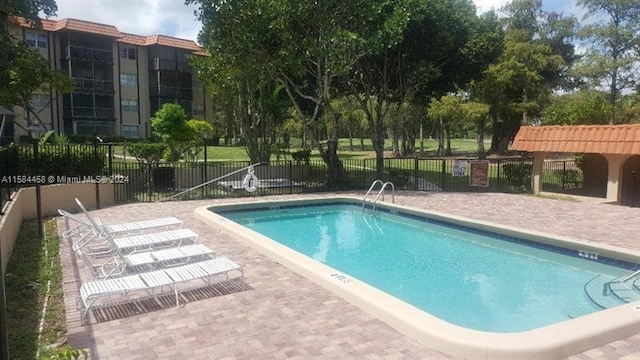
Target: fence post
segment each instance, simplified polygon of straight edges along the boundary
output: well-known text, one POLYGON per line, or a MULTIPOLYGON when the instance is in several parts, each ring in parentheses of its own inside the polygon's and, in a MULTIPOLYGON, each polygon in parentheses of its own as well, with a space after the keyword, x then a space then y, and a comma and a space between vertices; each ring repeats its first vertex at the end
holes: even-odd
MULTIPOLYGON (((100 209, 100 200, 99 183, 97 180, 97 178, 100 174, 95 173, 94 176, 95 191, 96 203, 96 209, 100 209)), ((94 138, 93 145, 93 154, 94 160, 98 159, 98 142, 97 138, 94 138)))
POLYGON ((501 160, 499 159, 497 159, 497 176, 498 186, 497 188, 500 193, 502 190, 502 180, 500 171, 501 167, 501 160))
POLYGON ((108 168, 109 176, 113 176, 113 145, 114 144, 110 143, 108 145, 108 168))
MULTIPOLYGON (((202 183, 206 182, 207 180, 207 168, 206 170, 207 164, 207 147, 206 138, 204 134, 203 136, 203 152, 204 150, 203 157, 202 178, 202 183)), ((204 200, 205 196, 205 190, 206 186, 202 186, 202 197, 204 200)))
POLYGON ((66 148, 67 166, 67 171, 66 176, 74 176, 71 172, 72 161, 71 160, 71 146, 70 144, 66 144, 66 148))
POLYGON ((565 189, 565 179, 567 175, 566 170, 566 161, 563 161, 563 166, 562 183, 562 189, 565 189))
POLYGON ((419 191, 419 177, 418 179, 419 170, 418 172, 419 166, 419 161, 417 157, 416 157, 414 161, 414 167, 415 173, 414 171, 415 187, 415 191, 419 191))
POLYGON ((441 185, 442 191, 447 191, 446 186, 446 159, 444 158, 442 158, 441 164, 441 185))
MULTIPOLYGON (((41 195, 41 190, 40 183, 36 182, 35 186, 36 198, 36 206, 38 226, 38 236, 40 240, 43 240, 44 235, 43 232, 43 219, 41 203, 42 200, 41 195)), ((35 141, 33 146, 34 158, 34 171, 33 175, 39 176, 39 165, 38 167, 39 161, 39 143, 35 141)))
POLYGON ((292 160, 289 160, 289 177, 288 175, 289 182, 289 186, 290 194, 293 194, 293 178, 292 174, 293 170, 292 160))

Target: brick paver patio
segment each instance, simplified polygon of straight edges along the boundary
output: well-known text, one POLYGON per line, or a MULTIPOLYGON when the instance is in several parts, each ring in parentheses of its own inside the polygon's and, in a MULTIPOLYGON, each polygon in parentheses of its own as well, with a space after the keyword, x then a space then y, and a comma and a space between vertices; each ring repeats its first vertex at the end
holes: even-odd
MULTIPOLYGON (((253 201, 246 198, 157 203, 139 203, 116 206, 95 211, 94 215, 108 224, 170 215, 184 220, 186 226, 200 234, 199 242, 213 248, 219 256, 229 257, 245 268, 247 289, 243 291, 237 283, 191 291, 182 295, 186 303, 175 309, 172 298, 146 302, 137 306, 124 306, 96 314, 89 325, 81 326, 75 304, 80 282, 88 280, 88 269, 72 255, 69 244, 62 244, 61 249, 69 345, 88 349, 92 359, 341 359, 447 359, 446 355, 426 348, 355 306, 258 252, 240 240, 226 235, 195 217, 194 208, 215 203, 253 201)), ((426 209, 589 241, 598 242, 639 250, 640 209, 603 204, 576 202, 509 194, 398 192, 395 199, 397 204, 426 209)), ((640 359, 640 334, 573 356, 569 359, 640 359)), ((346 194, 362 196, 362 192, 350 193, 274 196, 269 199, 327 196, 346 194)))

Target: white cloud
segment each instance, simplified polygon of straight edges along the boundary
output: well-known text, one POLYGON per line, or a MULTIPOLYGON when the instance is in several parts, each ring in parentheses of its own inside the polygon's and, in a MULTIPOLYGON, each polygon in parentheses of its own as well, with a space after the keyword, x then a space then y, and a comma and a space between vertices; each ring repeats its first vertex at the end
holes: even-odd
POLYGON ((192 40, 196 41, 198 33, 201 28, 201 24, 193 14, 195 7, 184 5, 183 0, 56 0, 58 6, 57 19, 68 18, 73 18, 106 24, 113 25, 121 31, 141 35, 163 34, 192 40))
POLYGON ((474 4, 476 5, 477 11, 478 14, 483 13, 492 9, 498 10, 505 5, 508 1, 509 0, 473 0, 474 4))

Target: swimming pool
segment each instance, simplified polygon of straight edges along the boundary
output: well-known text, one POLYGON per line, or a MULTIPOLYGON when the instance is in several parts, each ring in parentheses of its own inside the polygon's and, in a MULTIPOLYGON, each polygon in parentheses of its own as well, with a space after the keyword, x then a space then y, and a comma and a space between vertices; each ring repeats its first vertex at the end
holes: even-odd
MULTIPOLYGON (((489 354, 493 357, 512 357, 527 358, 526 353, 545 358, 574 353, 576 345, 594 346, 593 337, 603 335, 586 332, 584 324, 597 319, 605 312, 620 312, 618 308, 601 312, 584 294, 585 284, 598 275, 601 282, 629 273, 637 258, 565 239, 552 239, 507 228, 498 229, 482 223, 470 223, 460 218, 445 218, 438 214, 428 214, 405 208, 382 206, 383 212, 362 211, 359 200, 339 199, 290 201, 283 203, 272 203, 219 206, 209 209, 225 216, 220 217, 205 209, 199 209, 201 215, 228 229, 238 230, 261 247, 268 247, 282 262, 383 319, 392 325, 440 351, 458 356, 489 354), (561 343, 557 337, 548 335, 562 329, 567 332, 567 323, 578 324, 579 334, 571 330, 573 338, 561 343), (548 344, 544 344, 537 336, 519 339, 521 334, 542 334, 548 344), (224 218, 234 220, 256 230, 260 235, 224 218), (432 233, 425 235, 422 230, 427 227, 434 229, 432 233), (501 332, 521 332, 506 334, 492 334, 484 331, 501 332), (415 335, 417 327, 429 333, 415 335), (290 249, 273 244, 273 239, 285 245, 290 249), (331 267, 321 266, 310 257, 331 267), (490 237, 488 231, 501 233, 490 237), (444 225, 443 220, 455 227, 444 225), (418 313, 414 307, 424 310, 418 313), (307 255, 302 256, 291 249, 307 255), (301 259, 302 263, 292 264, 301 259)), ((625 307, 635 312, 633 322, 628 314, 619 316, 627 321, 614 326, 599 324, 600 329, 611 334, 611 330, 638 326, 638 314, 634 307, 625 307)), ((618 317, 607 313, 607 322, 618 317)))

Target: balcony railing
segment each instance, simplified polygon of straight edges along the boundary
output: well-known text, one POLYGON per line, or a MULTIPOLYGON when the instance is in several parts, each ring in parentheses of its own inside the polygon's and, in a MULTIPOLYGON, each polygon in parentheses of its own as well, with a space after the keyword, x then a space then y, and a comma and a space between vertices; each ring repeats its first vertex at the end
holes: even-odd
POLYGON ((114 82, 106 80, 99 80, 88 78, 82 78, 74 77, 73 80, 75 87, 75 91, 89 92, 93 92, 107 94, 111 94, 115 92, 114 87, 114 82))
POLYGON ((114 108, 106 108, 84 107, 75 106, 73 107, 68 106, 64 108, 64 117, 84 118, 107 119, 114 119, 114 108))
POLYGON ((188 88, 184 88, 168 86, 150 87, 150 96, 155 96, 171 98, 182 99, 192 99, 192 89, 188 88))
POLYGON ((77 46, 71 46, 68 48, 64 47, 63 54, 63 58, 77 59, 93 61, 107 63, 113 63, 113 56, 111 50, 92 48, 77 46))
POLYGON ((170 70, 184 72, 191 72, 191 68, 188 62, 184 61, 176 61, 159 58, 153 58, 150 63, 150 67, 156 71, 161 70, 170 70))

